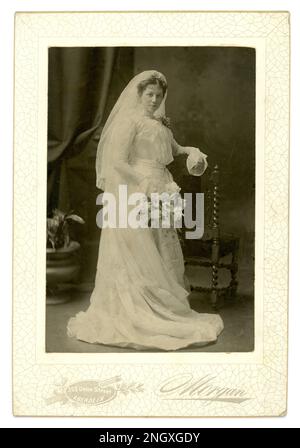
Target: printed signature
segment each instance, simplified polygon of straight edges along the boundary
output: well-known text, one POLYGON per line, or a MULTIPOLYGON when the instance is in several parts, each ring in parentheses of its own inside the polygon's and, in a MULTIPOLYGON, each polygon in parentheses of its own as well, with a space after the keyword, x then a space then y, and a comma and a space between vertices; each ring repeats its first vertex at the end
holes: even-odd
POLYGON ((211 402, 227 402, 239 404, 250 399, 244 390, 223 386, 216 384, 216 376, 211 375, 207 375, 197 378, 195 378, 193 374, 189 373, 177 374, 163 381, 159 387, 159 395, 161 399, 168 400, 199 400, 211 402))

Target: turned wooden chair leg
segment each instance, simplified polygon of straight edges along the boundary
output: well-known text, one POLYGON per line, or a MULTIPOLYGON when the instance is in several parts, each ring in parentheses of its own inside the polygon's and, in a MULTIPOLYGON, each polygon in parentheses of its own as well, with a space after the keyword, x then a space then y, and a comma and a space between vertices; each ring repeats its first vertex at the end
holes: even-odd
POLYGON ((213 185, 213 202, 212 225, 212 251, 211 255, 212 267, 212 282, 211 305, 215 310, 217 306, 218 296, 218 270, 220 247, 220 243, 219 220, 219 189, 218 185, 219 181, 219 169, 217 165, 213 169, 211 180, 212 178, 213 185))
POLYGON ((217 291, 218 285, 218 269, 216 265, 213 265, 212 268, 212 283, 211 302, 211 306, 215 309, 217 308, 218 294, 218 289, 217 291))

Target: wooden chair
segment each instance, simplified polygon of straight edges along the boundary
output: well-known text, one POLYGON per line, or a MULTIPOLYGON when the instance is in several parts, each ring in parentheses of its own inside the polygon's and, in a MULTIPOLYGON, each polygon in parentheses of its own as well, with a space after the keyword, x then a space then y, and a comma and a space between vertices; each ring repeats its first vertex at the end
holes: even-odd
POLYGON ((203 237, 200 239, 184 239, 183 252, 186 266, 191 265, 206 267, 211 269, 211 286, 209 287, 191 285, 192 290, 210 293, 211 307, 216 308, 218 304, 218 298, 221 293, 225 295, 234 298, 236 294, 238 285, 237 277, 238 265, 239 238, 233 235, 222 234, 220 229, 219 208, 219 201, 220 197, 219 186, 219 169, 217 165, 211 170, 208 168, 203 176, 207 177, 207 187, 201 192, 204 192, 204 215, 205 228, 203 237), (230 270, 231 278, 229 285, 225 287, 219 287, 218 274, 220 269, 225 269, 230 270), (226 255, 231 255, 230 262, 221 262, 226 255))

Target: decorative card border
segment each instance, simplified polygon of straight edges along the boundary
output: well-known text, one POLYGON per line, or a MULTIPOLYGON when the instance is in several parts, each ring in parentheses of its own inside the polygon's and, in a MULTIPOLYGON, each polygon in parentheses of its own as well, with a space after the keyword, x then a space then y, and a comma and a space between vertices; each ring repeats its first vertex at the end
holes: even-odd
POLYGON ((17 13, 15 19, 15 102, 14 125, 14 312, 13 331, 14 353, 14 390, 14 415, 55 416, 173 416, 184 417, 207 416, 272 416, 285 415, 286 409, 287 365, 288 234, 289 108, 289 13, 285 12, 116 12, 82 13, 17 13), (256 191, 255 326, 255 351, 250 353, 201 353, 59 354, 45 353, 44 341, 45 323, 45 242, 47 151, 47 48, 53 44, 62 46, 149 45, 241 45, 255 47, 257 56, 256 157, 256 191))

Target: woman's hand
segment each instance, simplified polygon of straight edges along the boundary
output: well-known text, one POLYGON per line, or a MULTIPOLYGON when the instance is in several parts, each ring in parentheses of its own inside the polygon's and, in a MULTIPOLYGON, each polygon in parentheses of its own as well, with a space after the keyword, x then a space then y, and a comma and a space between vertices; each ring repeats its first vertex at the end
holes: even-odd
POLYGON ((199 149, 195 147, 187 146, 183 146, 177 145, 177 153, 178 155, 185 154, 188 156, 196 151, 199 151, 199 149))
POLYGON ((187 147, 183 147, 184 149, 185 154, 189 155, 194 152, 197 151, 199 151, 199 149, 195 147, 185 146, 187 147))
POLYGON ((147 196, 150 197, 152 192, 153 193, 159 193, 159 194, 165 191, 165 183, 149 176, 146 176, 139 184, 139 191, 143 193, 147 196))

